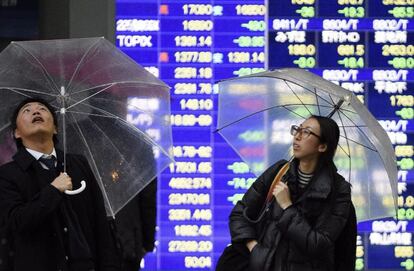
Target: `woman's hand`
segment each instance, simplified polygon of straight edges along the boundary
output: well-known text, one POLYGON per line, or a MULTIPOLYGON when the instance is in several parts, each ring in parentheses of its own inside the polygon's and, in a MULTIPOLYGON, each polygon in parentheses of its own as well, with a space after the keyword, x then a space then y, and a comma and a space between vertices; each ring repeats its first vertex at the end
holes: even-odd
POLYGON ((292 203, 290 196, 290 192, 288 187, 285 183, 281 182, 279 182, 275 187, 273 191, 273 194, 275 198, 279 205, 283 210, 289 207, 292 203))

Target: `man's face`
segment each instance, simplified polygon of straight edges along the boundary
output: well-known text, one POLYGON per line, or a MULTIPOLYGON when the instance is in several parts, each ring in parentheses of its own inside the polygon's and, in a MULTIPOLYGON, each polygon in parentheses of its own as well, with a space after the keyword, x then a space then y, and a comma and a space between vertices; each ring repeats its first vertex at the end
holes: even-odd
POLYGON ((22 139, 23 143, 27 139, 37 136, 44 136, 48 137, 53 138, 53 134, 57 134, 56 128, 53 121, 53 117, 51 113, 46 106, 40 103, 36 102, 31 102, 24 105, 19 111, 17 116, 16 121, 15 137, 22 139))

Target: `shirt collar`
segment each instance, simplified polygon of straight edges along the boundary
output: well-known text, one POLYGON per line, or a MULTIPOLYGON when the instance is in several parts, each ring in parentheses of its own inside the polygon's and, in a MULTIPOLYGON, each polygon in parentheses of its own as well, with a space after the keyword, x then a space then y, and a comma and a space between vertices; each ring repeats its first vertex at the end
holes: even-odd
POLYGON ((55 148, 53 148, 52 152, 49 154, 47 154, 40 152, 27 148, 26 149, 36 160, 40 160, 38 159, 42 157, 47 157, 54 156, 55 158, 57 157, 55 148))

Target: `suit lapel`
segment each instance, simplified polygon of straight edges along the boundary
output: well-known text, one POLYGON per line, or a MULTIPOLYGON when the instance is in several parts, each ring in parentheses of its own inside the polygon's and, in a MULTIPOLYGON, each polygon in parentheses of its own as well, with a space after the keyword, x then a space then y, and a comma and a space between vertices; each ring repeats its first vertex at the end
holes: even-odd
MULTIPOLYGON (((54 149, 56 150, 57 158, 57 164, 56 169, 59 175, 61 173, 59 172, 64 172, 64 156, 63 152, 58 149, 54 149)), ((66 162, 68 163, 67 160, 66 162)))
POLYGON ((22 148, 12 157, 23 171, 29 174, 31 180, 35 181, 37 184, 39 189, 50 183, 53 179, 48 170, 43 169, 39 162, 24 148, 22 148))

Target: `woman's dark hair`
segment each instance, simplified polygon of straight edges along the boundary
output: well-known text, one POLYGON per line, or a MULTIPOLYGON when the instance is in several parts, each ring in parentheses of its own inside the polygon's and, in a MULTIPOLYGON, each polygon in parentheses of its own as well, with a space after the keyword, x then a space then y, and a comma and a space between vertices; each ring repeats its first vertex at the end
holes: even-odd
MULTIPOLYGON (((39 103, 43 105, 49 110, 52 115, 54 124, 57 130, 58 126, 58 123, 54 108, 45 100, 41 98, 37 97, 33 97, 31 98, 27 98, 22 101, 18 105, 15 109, 10 120, 11 124, 10 128, 11 128, 13 138, 15 141, 16 145, 18 149, 24 147, 21 139, 20 138, 16 138, 14 133, 17 127, 16 120, 17 122, 17 117, 19 112, 23 106, 29 103, 39 103)), ((58 142, 57 134, 53 134, 53 141, 55 145, 55 147, 58 142)))
POLYGON ((321 154, 320 158, 320 162, 324 164, 329 163, 327 164, 333 163, 333 159, 338 145, 339 140, 340 132, 339 128, 336 122, 330 118, 316 115, 312 115, 310 118, 316 119, 319 124, 321 133, 320 138, 320 142, 327 145, 327 150, 321 154))

